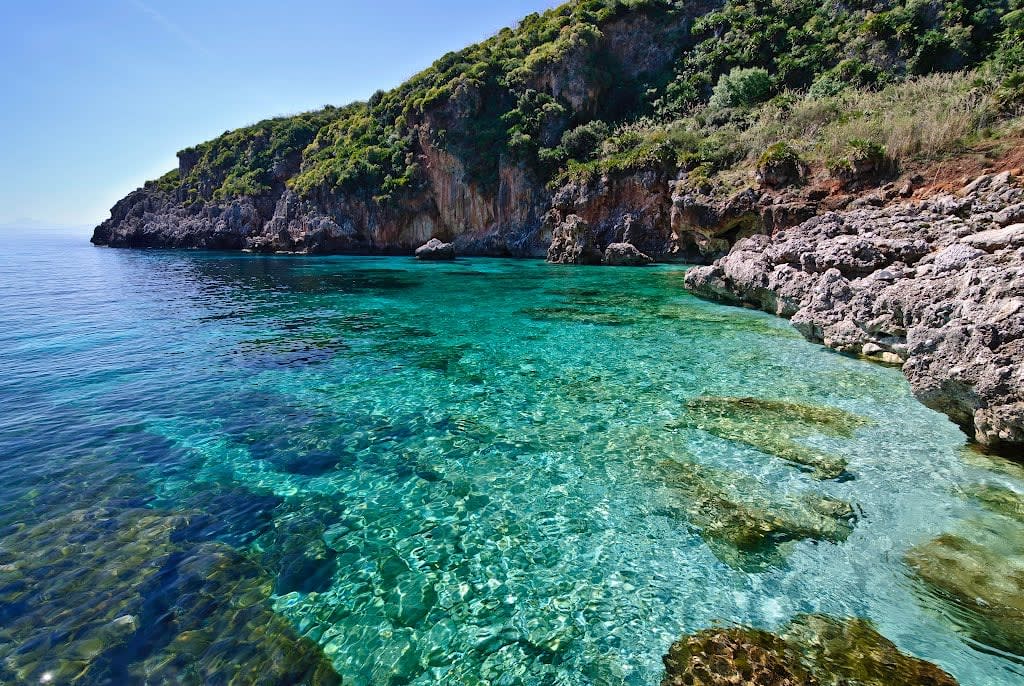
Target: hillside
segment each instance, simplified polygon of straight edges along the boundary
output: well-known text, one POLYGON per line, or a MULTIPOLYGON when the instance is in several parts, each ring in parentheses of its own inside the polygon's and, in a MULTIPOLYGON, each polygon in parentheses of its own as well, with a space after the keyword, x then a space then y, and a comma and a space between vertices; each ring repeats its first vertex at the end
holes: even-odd
POLYGON ((880 184, 917 164, 956 155, 1014 129, 1024 93, 1024 15, 1021 0, 812 2, 808 0, 587 0, 567 3, 440 60, 392 91, 376 93, 369 101, 260 122, 179 152, 179 167, 122 199, 92 237, 96 244, 307 252, 405 253, 433 237, 454 241, 463 254, 542 256, 570 213, 584 217, 587 237, 597 248, 624 239, 658 259, 709 260, 724 253, 738 237, 801 221, 820 210, 815 181, 848 190, 880 184), (759 166, 761 187, 783 191, 766 209, 743 195, 759 166))

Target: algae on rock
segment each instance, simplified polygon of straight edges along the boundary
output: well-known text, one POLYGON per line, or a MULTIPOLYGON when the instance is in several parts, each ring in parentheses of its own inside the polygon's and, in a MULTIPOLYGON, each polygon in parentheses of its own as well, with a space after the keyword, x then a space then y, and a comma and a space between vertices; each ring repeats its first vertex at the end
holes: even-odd
POLYGON ((750 571, 784 563, 784 544, 802 540, 841 542, 848 537, 854 526, 854 512, 849 503, 813 492, 805 492, 798 495, 777 495, 769 493, 756 479, 692 463, 667 462, 662 463, 667 482, 682 493, 686 499, 685 516, 699 531, 701 536, 720 560, 733 567, 750 571))
POLYGON ((752 628, 740 627, 705 629, 674 643, 663 659, 666 671, 662 686, 724 686, 738 684, 754 686, 956 686, 958 681, 935 665, 903 653, 890 641, 876 631, 870 622, 858 618, 839 620, 823 615, 802 615, 797 617, 778 634, 752 628))
POLYGON ((820 479, 840 478, 845 472, 847 464, 844 459, 801 443, 796 440, 816 434, 838 437, 849 438, 857 428, 867 425, 868 420, 840 409, 814 406, 787 401, 745 397, 700 397, 687 402, 685 415, 675 426, 683 426, 701 430, 726 440, 747 445, 757 450, 810 469, 820 479))
POLYGON ((922 585, 923 599, 973 640, 1019 656, 1024 657, 1024 533, 1019 519, 994 515, 990 518, 969 523, 959 534, 947 533, 914 548, 906 555, 906 561, 922 585))
POLYGON ((271 580, 259 566, 225 544, 213 542, 184 543, 178 540, 189 527, 189 516, 141 508, 92 507, 72 511, 52 519, 16 528, 0 540, 0 683, 65 683, 88 684, 127 683, 287 683, 326 686, 341 682, 317 644, 296 635, 287 621, 274 613, 270 607, 271 580))

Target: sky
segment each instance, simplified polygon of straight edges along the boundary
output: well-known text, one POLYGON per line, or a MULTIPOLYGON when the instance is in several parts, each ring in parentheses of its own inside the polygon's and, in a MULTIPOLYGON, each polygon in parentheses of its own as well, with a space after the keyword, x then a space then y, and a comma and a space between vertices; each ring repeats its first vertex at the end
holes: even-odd
POLYGON ((445 53, 484 39, 528 14, 561 4, 558 0, 503 0, 499 3, 459 0, 0 0, 0 227, 86 227, 107 218, 110 206, 133 189, 177 166, 176 151, 264 118, 365 99, 376 90, 394 87, 445 53))

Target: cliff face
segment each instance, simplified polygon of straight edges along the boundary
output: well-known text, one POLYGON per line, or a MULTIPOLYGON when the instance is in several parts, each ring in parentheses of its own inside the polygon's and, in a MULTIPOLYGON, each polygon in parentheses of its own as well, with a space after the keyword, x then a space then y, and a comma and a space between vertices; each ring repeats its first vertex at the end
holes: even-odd
MULTIPOLYGON (((401 187, 385 194, 369 179, 345 185, 325 180, 296 189, 297 176, 305 180, 322 171, 310 157, 337 144, 339 124, 328 115, 312 123, 312 131, 292 145, 273 151, 273 133, 258 132, 244 143, 243 159, 234 166, 258 168, 257 158, 273 154, 260 181, 232 192, 236 171, 220 169, 212 161, 218 148, 180 152, 178 172, 134 192, 113 206, 111 217, 96 228, 93 243, 121 247, 158 247, 322 253, 409 253, 432 237, 454 242, 461 254, 544 256, 551 236, 543 221, 553 198, 543 168, 528 155, 517 155, 487 129, 512 114, 539 120, 524 125, 541 145, 555 145, 571 124, 592 119, 617 92, 657 80, 688 45, 691 20, 717 3, 693 3, 683 12, 670 3, 648 2, 629 12, 618 6, 589 23, 566 24, 558 39, 567 43, 523 74, 492 79, 459 77, 451 92, 418 110, 404 108, 394 135, 404 139, 396 167, 409 170, 401 187), (485 155, 495 157, 485 174, 474 168, 485 155)), ((620 208, 630 205, 625 197, 606 201, 620 208)), ((371 116, 387 106, 369 104, 371 116)), ((550 41, 535 47, 533 53, 544 51, 550 41)))

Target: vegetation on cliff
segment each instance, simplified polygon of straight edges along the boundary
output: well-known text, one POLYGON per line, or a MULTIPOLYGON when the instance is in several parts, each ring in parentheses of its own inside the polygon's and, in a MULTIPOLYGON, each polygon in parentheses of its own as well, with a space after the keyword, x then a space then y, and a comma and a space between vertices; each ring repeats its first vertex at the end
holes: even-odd
POLYGON ((255 196, 290 187, 304 196, 344 193, 380 203, 414 191, 424 179, 423 147, 441 148, 459 160, 471 181, 483 189, 496 187, 501 163, 523 166, 541 182, 650 168, 681 168, 700 178, 714 177, 742 165, 753 167, 768 147, 780 143, 792 145, 804 160, 829 168, 848 160, 850 142, 885 152, 893 162, 950 153, 970 138, 989 134, 999 122, 1019 114, 1024 97, 1024 0, 857 0, 845 4, 808 0, 728 0, 702 3, 667 0, 574 0, 548 12, 532 15, 483 42, 447 55, 397 88, 376 93, 367 102, 264 121, 180 152, 181 169, 153 183, 185 202, 255 196))

